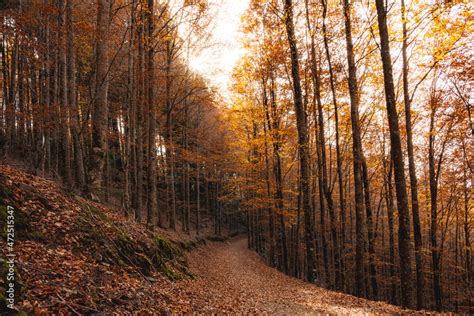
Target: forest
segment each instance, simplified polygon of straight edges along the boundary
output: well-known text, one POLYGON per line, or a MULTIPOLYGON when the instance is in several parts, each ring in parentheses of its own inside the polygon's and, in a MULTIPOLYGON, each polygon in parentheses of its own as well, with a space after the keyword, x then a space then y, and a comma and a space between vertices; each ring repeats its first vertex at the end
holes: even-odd
MULTIPOLYGON (((0 312, 15 310, 37 315, 109 312, 155 311, 150 306, 161 298, 166 312, 304 314, 310 311, 337 313, 474 312, 474 273, 472 236, 474 227, 473 181, 474 19, 474 4, 467 0, 8 0, 0 2, 1 18, 0 193, 2 265, 8 256, 8 209, 16 208, 15 274, 22 284, 15 283, 16 308, 3 306, 8 293, 0 295, 0 312), (113 282, 126 272, 135 296, 93 295, 58 264, 62 249, 78 260, 70 263, 100 293, 96 266, 106 264, 110 277, 110 291, 123 289, 113 282), (223 81, 214 81, 211 50, 225 58, 230 53, 215 41, 218 15, 227 10, 229 16, 238 14, 237 33, 227 39, 239 52, 235 61, 228 57, 223 81), (162 274, 183 287, 181 292, 169 294, 169 301, 203 291, 200 281, 182 281, 212 275, 220 282, 235 272, 237 285, 207 284, 213 297, 186 298, 175 304, 163 299, 165 289, 177 290, 157 276, 162 274), (307 288, 325 290, 306 299, 318 301, 324 292, 329 305, 317 308, 281 293, 307 288), (266 273, 265 287, 249 276, 253 264, 266 273), (55 272, 72 284, 67 292, 50 282, 55 272), (230 302, 246 291, 256 291, 256 303, 246 296, 242 305, 230 302), (98 238, 100 231, 114 240, 115 253, 101 251, 110 246, 98 238), (57 265, 43 266, 37 255, 49 251, 57 265), (370 305, 366 310, 359 298, 384 302, 386 310, 370 305), (329 309, 339 305, 336 292, 345 293, 341 300, 354 300, 342 309, 329 309), (231 11, 232 4, 244 5, 241 13, 231 11), (272 280, 283 280, 272 290, 272 280)), ((5 293, 9 281, 1 280, 0 289, 5 293)))

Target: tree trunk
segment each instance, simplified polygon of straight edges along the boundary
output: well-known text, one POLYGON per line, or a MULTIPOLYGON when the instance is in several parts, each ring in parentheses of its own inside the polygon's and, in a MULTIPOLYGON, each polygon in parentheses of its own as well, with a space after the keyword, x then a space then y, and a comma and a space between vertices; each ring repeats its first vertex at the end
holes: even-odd
POLYGON ((298 139, 300 166, 301 184, 303 196, 303 205, 305 229, 306 256, 307 268, 306 278, 310 282, 315 282, 315 276, 314 241, 314 236, 312 219, 311 198, 309 159, 309 151, 308 132, 307 115, 303 106, 299 68, 299 62, 293 22, 293 15, 292 0, 285 0, 285 22, 291 56, 291 70, 293 82, 294 98, 294 105, 296 116, 298 135, 298 139))
MULTIPOLYGON (((263 96, 263 105, 265 113, 266 125, 264 125, 265 137, 265 168, 266 184, 267 194, 270 199, 271 195, 271 184, 270 175, 269 158, 267 140, 267 136, 266 132, 268 129, 273 146, 274 154, 275 156, 275 140, 272 134, 272 127, 270 117, 268 102, 267 90, 266 86, 267 82, 266 78, 263 78, 262 82, 263 96)), ((275 247, 274 216, 273 212, 272 203, 269 203, 268 209, 269 241, 269 254, 268 254, 270 266, 275 266, 275 247)), ((274 167, 276 162, 273 162, 274 167)))
MULTIPOLYGON (((66 55, 67 54, 66 17, 66 0, 61 0, 60 4, 59 27, 59 40, 60 38, 59 48, 60 70, 59 69, 60 81, 60 102, 61 142, 62 160, 61 158, 62 173, 64 182, 68 188, 73 186, 71 167, 71 155, 68 124, 69 109, 68 102, 68 63, 66 55)), ((23 123, 20 121, 19 126, 22 128, 23 123)), ((20 92, 20 98, 22 98, 21 91, 20 92)), ((22 87, 21 80, 20 82, 20 87, 22 87)), ((20 133, 20 139, 23 137, 20 133)), ((24 102, 20 102, 21 105, 24 102)))
POLYGON ((390 302, 395 305, 397 305, 396 285, 393 279, 395 278, 395 255, 394 218, 393 188, 392 179, 393 164, 390 158, 389 166, 387 171, 387 163, 384 157, 384 169, 385 195, 386 201, 387 213, 389 232, 389 265, 390 287, 390 302))
POLYGON ((157 219, 157 207, 156 158, 157 154, 156 149, 156 116, 155 93, 155 82, 154 43, 153 39, 154 35, 154 0, 148 0, 147 17, 147 24, 148 28, 146 37, 147 63, 146 69, 147 79, 147 94, 148 116, 147 114, 148 123, 147 170, 147 184, 148 188, 147 203, 147 223, 152 226, 156 225, 157 219))
POLYGON ((124 193, 122 201, 122 207, 124 212, 127 216, 131 216, 132 191, 137 182, 133 179, 136 175, 134 147, 135 148, 135 134, 136 127, 135 123, 136 119, 136 106, 135 97, 136 93, 134 87, 134 55, 135 33, 136 22, 135 11, 136 4, 135 0, 131 0, 129 35, 129 43, 127 55, 127 94, 124 113, 125 117, 124 121, 126 134, 125 132, 124 179, 124 193))
POLYGON ((375 236, 373 224, 372 207, 371 205, 370 190, 368 172, 366 161, 364 155, 362 155, 362 173, 363 177, 364 193, 366 213, 367 230, 368 238, 369 262, 370 283, 372 290, 372 299, 377 300, 378 298, 378 292, 377 273, 375 263, 376 259, 375 246, 375 236))
POLYGON ((175 177, 175 171, 174 152, 172 120, 171 90, 171 69, 172 59, 171 52, 170 43, 171 42, 167 41, 166 46, 166 87, 165 91, 166 97, 166 130, 168 146, 167 150, 169 165, 170 175, 169 180, 169 184, 168 188, 171 192, 171 200, 170 221, 170 225, 173 230, 176 230, 176 200, 175 177))
POLYGON ((201 215, 200 196, 200 164, 198 161, 196 168, 196 232, 198 236, 200 233, 201 219, 201 215))
POLYGON ((378 19, 381 51, 381 55, 383 67, 385 94, 391 144, 391 153, 394 166, 395 185, 397 201, 397 207, 399 215, 399 250, 401 277, 402 306, 412 309, 413 305, 414 290, 412 276, 410 238, 410 223, 409 216, 405 174, 402 148, 401 144, 400 131, 396 106, 395 90, 393 80, 392 63, 390 53, 388 28, 387 27, 387 15, 384 0, 376 0, 377 15, 378 19))
POLYGON ((414 160, 414 154, 412 136, 411 109, 411 101, 409 93, 408 80, 408 59, 407 55, 408 37, 406 22, 406 10, 405 1, 401 0, 401 14, 403 34, 402 47, 402 59, 403 65, 402 69, 403 73, 403 89, 405 110, 406 130, 407 150, 409 166, 409 171, 411 195, 412 216, 413 220, 415 254, 416 284, 416 304, 418 310, 423 308, 423 286, 422 255, 422 244, 421 227, 419 215, 418 188, 415 163, 414 160))
POLYGON ((436 173, 434 146, 435 139, 434 128, 434 124, 436 109, 436 104, 431 104, 430 126, 429 133, 429 151, 428 155, 429 163, 429 182, 430 196, 431 218, 430 232, 431 250, 432 259, 433 279, 433 292, 437 311, 442 310, 442 297, 441 282, 440 259, 440 248, 438 245, 437 234, 438 222, 437 224, 438 216, 437 202, 438 186, 438 178, 439 174, 436 173))
MULTIPOLYGON (((335 226, 335 220, 331 219, 334 224, 332 228, 333 238, 337 242, 334 250, 335 258, 334 258, 336 266, 335 277, 335 281, 336 289, 342 290, 344 286, 344 263, 342 254, 344 253, 345 233, 345 206, 342 169, 342 162, 340 146, 339 125, 339 120, 337 98, 335 84, 335 78, 333 70, 329 46, 326 26, 327 4, 327 0, 321 0, 323 7, 323 34, 326 57, 328 64, 329 71, 330 85, 335 117, 336 155, 337 172, 338 178, 339 198, 339 202, 341 222, 341 238, 339 243, 337 239, 337 232, 335 226)), ((334 211, 333 212, 332 218, 335 218, 334 211)))
POLYGON ((134 206, 136 219, 139 223, 142 222, 144 215, 143 204, 144 174, 144 147, 145 145, 144 140, 148 140, 144 132, 144 126, 146 121, 145 114, 146 95, 145 86, 145 42, 146 37, 144 27, 144 15, 143 8, 140 6, 138 26, 138 38, 137 42, 138 46, 137 85, 136 124, 136 146, 135 150, 136 166, 136 185, 134 197, 134 206))
POLYGON ((70 110, 71 124, 71 128, 74 150, 74 156, 76 175, 76 185, 82 193, 85 189, 85 175, 83 155, 82 140, 80 136, 80 127, 79 108, 76 99, 77 92, 76 83, 76 53, 74 43, 74 23, 73 0, 67 0, 66 9, 67 48, 68 64, 67 73, 68 71, 68 105, 70 110))
POLYGON ((277 110, 275 90, 273 76, 271 80, 270 94, 271 98, 271 122, 272 120, 271 132, 273 144, 274 162, 273 168, 275 179, 275 192, 276 206, 278 210, 280 224, 283 262, 283 270, 287 273, 289 272, 288 261, 288 257, 287 240, 285 226, 285 220, 283 212, 283 200, 284 202, 283 191, 282 166, 280 151, 280 135, 278 135, 279 127, 279 119, 277 116, 277 110))
POLYGON ((93 100, 92 129, 92 150, 90 159, 89 176, 88 192, 92 199, 98 200, 102 192, 102 181, 105 170, 104 170, 106 155, 107 139, 106 135, 107 125, 107 117, 108 107, 107 103, 108 85, 108 33, 110 16, 111 0, 98 0, 97 3, 98 8, 96 30, 96 39, 95 62, 96 71, 95 76, 95 88, 93 100))
POLYGON ((355 207, 356 219, 356 248, 355 287, 355 293, 359 296, 363 296, 365 292, 364 259, 364 242, 365 244, 364 229, 363 210, 364 206, 362 173, 362 148, 359 121, 359 115, 358 111, 359 101, 356 68, 352 38, 351 21, 351 8, 348 0, 344 0, 345 31, 348 68, 348 80, 351 108, 351 118, 353 146, 353 162, 354 184, 355 207))

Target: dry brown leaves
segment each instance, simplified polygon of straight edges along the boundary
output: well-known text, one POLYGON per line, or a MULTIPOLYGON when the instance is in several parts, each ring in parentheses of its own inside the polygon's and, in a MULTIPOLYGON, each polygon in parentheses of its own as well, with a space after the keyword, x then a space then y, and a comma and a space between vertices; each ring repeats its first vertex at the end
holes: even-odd
MULTIPOLYGON (((329 291, 287 276, 267 266, 254 252, 247 250, 245 239, 222 243, 212 243, 188 254, 191 271, 197 275, 196 280, 188 279, 172 282, 155 272, 146 277, 131 266, 111 265, 96 259, 90 249, 83 244, 75 226, 81 214, 91 207, 98 209, 110 220, 102 222, 101 230, 106 236, 118 232, 111 227, 120 224, 134 241, 152 242, 152 233, 146 226, 127 219, 118 211, 76 196, 63 193, 54 182, 30 175, 8 166, 0 166, 0 185, 5 185, 10 195, 2 201, 11 205, 28 217, 28 221, 38 234, 35 238, 22 238, 18 235, 15 244, 19 273, 28 290, 19 301, 18 308, 37 315, 64 314, 90 314, 99 313, 125 315, 135 314, 144 315, 164 313, 183 314, 191 313, 212 314, 273 314, 282 315, 313 314, 388 314, 409 312, 385 303, 369 301, 344 294, 329 291)), ((186 239, 178 234, 160 230, 160 234, 176 239, 186 239)), ((5 242, 2 238, 0 247, 5 250, 5 242)))

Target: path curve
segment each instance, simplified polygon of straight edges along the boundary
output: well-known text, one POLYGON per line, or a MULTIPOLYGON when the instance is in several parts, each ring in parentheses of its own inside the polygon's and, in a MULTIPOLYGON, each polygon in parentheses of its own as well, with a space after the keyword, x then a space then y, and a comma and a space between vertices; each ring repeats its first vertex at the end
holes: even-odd
POLYGON ((189 308, 194 312, 209 313, 252 313, 278 315, 302 315, 331 314, 404 313, 400 308, 381 302, 376 302, 354 297, 346 294, 330 291, 288 276, 266 265, 256 253, 247 249, 246 239, 242 238, 222 243, 212 243, 189 254, 188 258, 191 270, 197 275, 197 280, 180 282, 183 290, 187 291, 189 308))

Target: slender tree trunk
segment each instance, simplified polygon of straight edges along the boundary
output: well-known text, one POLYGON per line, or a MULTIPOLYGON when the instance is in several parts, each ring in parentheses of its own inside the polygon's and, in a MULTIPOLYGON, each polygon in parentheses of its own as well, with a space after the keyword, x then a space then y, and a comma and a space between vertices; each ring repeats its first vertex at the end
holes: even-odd
POLYGON ((402 59, 403 65, 402 69, 403 73, 403 90, 405 110, 406 130, 407 150, 409 166, 409 171, 411 195, 411 200, 414 235, 416 282, 416 304, 418 310, 423 308, 423 281, 422 244, 421 227, 419 215, 418 188, 416 170, 414 159, 414 153, 412 135, 411 110, 411 101, 409 93, 408 71, 409 73, 407 51, 408 41, 408 35, 406 23, 406 10, 405 1, 401 0, 401 14, 403 34, 402 49, 402 59))
POLYGON ((165 90, 166 98, 166 123, 167 139, 169 146, 167 149, 169 164, 170 175, 169 180, 169 188, 171 192, 171 204, 170 221, 170 225, 173 230, 176 230, 176 201, 175 178, 175 165, 174 158, 172 118, 171 91, 171 70, 172 58, 171 53, 170 42, 167 40, 166 47, 166 92, 165 90))
MULTIPOLYGON (((68 125, 68 114, 69 110, 68 101, 68 75, 67 71, 68 67, 67 59, 66 55, 67 51, 66 24, 66 0, 60 0, 59 17, 59 49, 59 64, 60 96, 60 112, 62 157, 61 162, 62 168, 61 173, 64 177, 64 181, 67 187, 72 187, 73 183, 72 179, 71 164, 71 155, 68 125)), ((20 121, 19 127, 22 127, 23 123, 20 121)))
POLYGON ((384 156, 384 178, 385 194, 387 213, 389 233, 389 265, 390 287, 390 302, 395 305, 397 305, 397 297, 396 292, 397 288, 394 280, 395 276, 395 251, 394 222, 394 212, 393 193, 392 174, 393 168, 393 164, 391 160, 388 164, 388 171, 387 168, 387 162, 384 156))
POLYGON ((377 274, 375 262, 376 261, 375 242, 375 235, 373 223, 372 208, 371 202, 369 180, 367 163, 366 162, 364 155, 362 155, 362 171, 363 177, 364 193, 366 213, 367 230, 368 238, 369 262, 370 281, 372 292, 372 299, 377 300, 378 298, 378 292, 377 274))
POLYGON ((277 110, 275 90, 274 81, 272 76, 271 81, 270 93, 271 99, 271 122, 272 120, 271 132, 273 144, 274 162, 273 166, 275 179, 275 194, 276 204, 279 215, 281 239, 282 246, 283 268, 286 273, 289 273, 287 239, 285 225, 285 220, 283 212, 283 198, 283 184, 280 149, 280 135, 278 135, 279 127, 279 119, 277 115, 277 110))
MULTIPOLYGON (((270 118, 268 102, 267 87, 267 81, 265 77, 262 81, 263 97, 263 104, 265 112, 266 125, 264 125, 265 137, 265 158, 266 182, 267 194, 270 199, 271 195, 271 184, 270 175, 269 158, 267 140, 267 136, 266 131, 268 130, 270 138, 274 147, 274 159, 276 154, 275 149, 275 140, 272 134, 272 128, 270 118)), ((268 209, 269 225, 269 263, 271 267, 275 266, 275 247, 274 216, 273 212, 272 203, 269 203, 268 209)), ((274 167, 276 162, 273 162, 274 167)))
POLYGON ((143 221, 144 215, 143 205, 144 179, 144 162, 145 140, 147 140, 144 130, 146 119, 145 115, 146 107, 145 71, 146 67, 145 62, 145 44, 146 38, 144 26, 145 22, 143 9, 140 5, 138 25, 138 38, 137 42, 138 46, 137 84, 136 125, 136 155, 136 187, 134 197, 135 195, 135 215, 136 219, 139 223, 143 221))
POLYGON ((314 241, 313 222, 312 224, 311 194, 310 181, 309 158, 309 149, 307 115, 303 106, 299 68, 299 62, 293 22, 293 15, 292 0, 285 0, 285 23, 291 55, 292 74, 294 95, 294 104, 296 116, 298 135, 298 145, 300 164, 301 184, 303 196, 303 205, 305 229, 306 256, 307 268, 306 278, 310 282, 315 282, 315 276, 314 241))
MULTIPOLYGON (((326 185, 325 174, 326 176, 325 161, 325 154, 324 129, 321 99, 320 92, 321 86, 316 57, 314 34, 312 30, 309 15, 308 0, 305 1, 307 29, 310 34, 311 41, 310 45, 311 67, 311 73, 313 88, 313 99, 312 106, 314 119, 316 123, 315 133, 317 160, 317 173, 316 177, 318 182, 320 226, 321 238, 321 250, 323 255, 324 281, 327 285, 331 286, 331 283, 329 269, 328 247, 326 237, 326 227, 325 223, 326 215, 326 206, 325 201, 326 185)), ((308 95, 307 90, 305 95, 308 95)))
MULTIPOLYGON (((190 200, 190 166, 189 161, 185 160, 184 163, 184 188, 183 188, 185 207, 184 225, 186 233, 190 234, 190 215, 191 211, 190 200)), ((186 153, 189 149, 188 121, 189 120, 187 98, 185 98, 184 103, 184 132, 183 130, 184 136, 184 149, 186 153)))
MULTIPOLYGON (((18 74, 17 78, 12 78, 17 81, 18 90, 17 103, 17 120, 16 135, 17 155, 23 156, 25 151, 25 106, 26 108, 25 99, 25 87, 24 78, 25 58, 23 55, 23 46, 20 44, 18 51, 19 56, 18 61, 18 74)), ((65 126, 61 126, 61 154, 66 158, 67 140, 63 135, 67 135, 67 125, 65 126)), ((63 97, 62 93, 67 89, 63 84, 63 72, 65 64, 61 63, 61 86, 60 92, 61 101, 63 101, 63 97)), ((69 170, 70 175, 70 169, 66 168, 67 163, 64 163, 61 170, 62 174, 67 185, 70 186, 67 177, 67 171, 69 170)), ((60 119, 63 120, 62 116, 67 113, 65 107, 61 107, 61 115, 60 119)), ((62 62, 63 51, 61 49, 61 60, 62 62)), ((61 21, 61 28, 64 23, 61 21)), ((60 15, 62 19, 64 15, 60 15)))
POLYGON ((472 216, 470 216, 471 209, 470 205, 471 197, 471 189, 470 184, 471 179, 468 173, 469 163, 466 145, 464 141, 462 142, 464 161, 463 171, 464 175, 463 191, 464 199, 464 217, 463 226, 464 230, 465 262, 465 272, 467 284, 471 284, 472 274, 473 268, 471 264, 471 251, 470 228, 470 223, 472 220, 472 216))
POLYGON ((122 202, 122 207, 126 215, 131 216, 132 191, 137 182, 133 180, 136 174, 134 148, 135 150, 135 127, 136 109, 134 85, 134 60, 135 62, 134 54, 136 18, 135 19, 136 5, 135 0, 131 0, 129 35, 129 43, 127 55, 127 68, 128 72, 127 85, 127 94, 124 113, 125 117, 124 121, 126 134, 125 135, 125 146, 124 169, 124 194, 122 202))
POLYGON ((342 162, 340 145, 339 126, 339 119, 337 99, 335 84, 335 80, 328 40, 326 24, 327 6, 327 0, 321 0, 323 7, 323 34, 326 57, 328 64, 329 71, 330 85, 335 117, 336 155, 337 172, 339 193, 339 202, 341 222, 341 238, 339 243, 337 239, 337 232, 336 228, 334 210, 332 216, 333 228, 332 226, 333 239, 336 240, 334 252, 335 256, 334 260, 336 265, 335 280, 336 289, 342 290, 344 286, 344 263, 342 254, 344 253, 345 233, 345 206, 342 167, 342 162))
POLYGON ((147 223, 152 226, 156 225, 157 219, 157 187, 156 158, 157 154, 156 149, 156 116, 155 93, 155 82, 154 43, 153 39, 154 35, 154 0, 148 0, 147 17, 147 24, 148 28, 146 37, 147 63, 146 69, 147 77, 147 86, 148 124, 147 169, 147 184, 148 188, 147 203, 147 223))
POLYGON ((80 127, 79 108, 76 99, 77 92, 76 83, 76 53, 74 43, 74 25, 73 0, 67 0, 66 9, 67 46, 68 66, 67 70, 68 74, 68 103, 70 111, 71 128, 74 150, 74 156, 76 175, 76 185, 80 191, 85 191, 85 173, 83 156, 82 141, 80 134, 80 127))
POLYGON ((300 278, 305 276, 301 275, 301 271, 305 271, 305 270, 301 268, 299 252, 300 231, 301 223, 300 217, 301 213, 302 197, 301 184, 300 177, 298 177, 298 189, 297 204, 296 233, 295 231, 296 239, 295 260, 295 266, 294 273, 295 277, 299 277, 300 278))
MULTIPOLYGON (((437 238, 438 222, 437 196, 438 194, 438 178, 439 174, 436 174, 436 169, 434 147, 435 138, 434 131, 434 124, 436 109, 436 104, 431 104, 430 126, 429 133, 429 151, 428 155, 429 163, 429 181, 430 197, 431 217, 430 230, 431 252, 432 258, 433 280, 433 291, 436 308, 439 312, 443 308, 442 301, 440 257, 440 249, 437 238)), ((437 102, 432 100, 431 102, 437 102)))
POLYGON ((351 21, 351 8, 348 0, 344 0, 343 6, 345 19, 345 31, 348 67, 349 76, 348 81, 350 97, 351 109, 352 137, 353 141, 353 164, 356 223, 356 268, 355 275, 355 291, 356 295, 363 296, 365 292, 364 259, 364 245, 365 241, 364 230, 363 210, 364 206, 362 172, 362 147, 358 113, 359 101, 356 68, 352 38, 351 21))
POLYGON ((88 191, 89 195, 94 199, 98 200, 102 192, 102 181, 105 171, 104 169, 106 156, 107 142, 106 132, 107 126, 107 118, 108 70, 108 33, 110 16, 111 0, 97 0, 98 9, 96 31, 95 72, 95 88, 93 100, 92 131, 92 149, 90 161, 88 191))
MULTIPOLYGON (((45 105, 47 110, 51 110, 51 92, 50 94, 52 80, 51 79, 51 61, 50 54, 51 50, 50 37, 50 28, 48 23, 46 27, 45 33, 45 44, 46 48, 45 65, 45 89, 44 93, 45 105)), ((51 165, 51 137, 52 133, 48 127, 45 132, 45 150, 44 157, 42 163, 42 169, 44 172, 46 170, 50 171, 51 165)), ((50 119, 51 118, 47 117, 46 124, 50 124, 50 119)))
POLYGON ((201 215, 200 196, 201 193, 200 188, 200 164, 198 161, 196 168, 196 232, 198 236, 200 233, 201 219, 201 215))
MULTIPOLYGON (((11 50, 8 91, 8 96, 6 100, 6 111, 5 115, 6 121, 6 134, 5 151, 5 155, 7 158, 13 155, 15 147, 15 123, 16 119, 15 110, 15 101, 17 85, 16 82, 17 71, 18 49, 18 35, 15 33, 11 50)), ((4 41, 4 45, 7 45, 7 41, 4 41)), ((2 55, 4 59, 6 55, 2 55)), ((4 48, 5 52, 8 50, 4 48)))
POLYGON ((399 250, 401 277, 401 281, 402 305, 409 308, 413 307, 414 288, 412 277, 410 237, 410 224, 408 206, 408 199, 407 195, 403 156, 398 118, 396 107, 395 90, 393 80, 392 63, 390 53, 388 28, 387 27, 387 12, 385 6, 384 0, 376 0, 377 15, 378 19, 381 51, 381 55, 383 67, 386 104, 389 127, 391 144, 391 152, 394 168, 395 183, 397 202, 397 207, 399 215, 399 250))
MULTIPOLYGON (((1 119, 0 128, 0 140, 3 146, 0 151, 1 158, 6 155, 5 149, 7 149, 5 145, 7 145, 8 123, 6 122, 7 116, 7 110, 9 101, 8 98, 9 94, 8 89, 9 72, 6 53, 7 51, 7 37, 6 32, 2 32, 2 38, 0 42, 0 48, 2 59, 2 80, 4 81, 2 85, 2 94, 1 114, 0 121, 1 119)), ((2 18, 1 22, 2 26, 2 31, 4 31, 5 27, 4 19, 2 18)))

